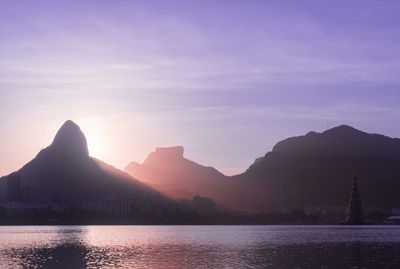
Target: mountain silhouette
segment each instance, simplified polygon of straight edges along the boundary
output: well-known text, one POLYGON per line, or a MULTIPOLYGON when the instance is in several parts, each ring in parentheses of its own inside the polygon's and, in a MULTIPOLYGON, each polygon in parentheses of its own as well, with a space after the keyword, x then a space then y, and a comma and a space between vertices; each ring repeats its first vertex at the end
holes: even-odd
POLYGON ((112 197, 120 199, 132 199, 154 201, 162 202, 162 195, 139 181, 133 178, 126 173, 115 168, 101 161, 89 156, 86 138, 77 124, 69 120, 62 125, 57 133, 51 145, 40 151, 35 158, 25 165, 14 174, 20 175, 20 183, 23 188, 28 188, 32 190, 31 196, 32 201, 44 201, 57 202, 74 206, 78 206, 85 202, 94 201, 101 201, 112 197))
POLYGON ((308 154, 338 156, 369 157, 367 156, 376 157, 386 157, 395 155, 400 152, 400 139, 391 139, 382 135, 366 133, 345 125, 342 125, 326 131, 321 134, 315 132, 311 132, 304 136, 290 138, 280 142, 274 147, 273 152, 293 154, 308 154))
POLYGON ((67 120, 61 127, 58 131, 51 145, 51 149, 61 152, 65 155, 71 155, 75 157, 80 156, 86 157, 89 155, 87 143, 85 135, 82 132, 77 124, 70 120, 67 120))
POLYGON ((243 203, 252 209, 265 210, 272 206, 283 206, 295 208, 299 208, 311 205, 330 205, 345 206, 350 189, 353 174, 357 170, 360 177, 359 182, 363 200, 366 205, 387 208, 400 206, 400 199, 398 195, 400 187, 400 139, 387 137, 382 135, 366 133, 346 125, 342 125, 321 133, 311 132, 305 135, 286 139, 276 144, 271 152, 260 158, 242 174, 232 178, 240 187, 243 203))
POLYGON ((139 179, 159 191, 173 198, 190 198, 196 195, 211 197, 224 204, 223 198, 224 194, 223 186, 227 184, 227 177, 213 167, 207 167, 199 164, 188 159, 183 156, 185 149, 181 146, 174 147, 158 147, 154 152, 150 153, 142 164, 135 162, 129 163, 125 169, 132 176, 139 179))
POLYGON ((370 134, 345 125, 341 125, 321 133, 310 132, 305 135, 286 139, 277 143, 272 150, 256 160, 244 173, 230 177, 224 175, 213 168, 203 166, 185 158, 183 154, 183 147, 159 148, 148 156, 143 164, 132 162, 125 169, 130 174, 171 197, 189 197, 197 194, 211 198, 219 203, 236 210, 251 211, 273 211, 284 208, 293 209, 316 205, 346 206, 353 176, 356 170, 360 176, 359 182, 364 204, 368 206, 375 206, 385 208, 400 207, 400 200, 398 193, 400 186, 400 139, 377 134, 370 134))
POLYGON ((214 168, 201 165, 184 157, 184 150, 182 146, 158 148, 147 157, 143 164, 132 162, 122 171, 89 156, 86 139, 78 125, 71 121, 66 121, 57 133, 51 145, 40 151, 35 158, 15 173, 19 176, 21 187, 30 189, 30 199, 34 201, 48 201, 77 206, 85 202, 100 201, 113 197, 138 201, 138 204, 152 204, 159 207, 172 201, 164 195, 174 198, 190 198, 196 195, 213 199, 220 205, 236 210, 251 211, 270 211, 279 208, 295 209, 315 205, 346 206, 353 175, 357 171, 359 178, 359 188, 364 205, 385 208, 400 207, 398 192, 400 188, 400 139, 377 134, 370 134, 345 125, 338 126, 321 133, 311 132, 304 135, 286 139, 277 143, 270 152, 259 158, 243 173, 235 176, 226 176, 214 168))

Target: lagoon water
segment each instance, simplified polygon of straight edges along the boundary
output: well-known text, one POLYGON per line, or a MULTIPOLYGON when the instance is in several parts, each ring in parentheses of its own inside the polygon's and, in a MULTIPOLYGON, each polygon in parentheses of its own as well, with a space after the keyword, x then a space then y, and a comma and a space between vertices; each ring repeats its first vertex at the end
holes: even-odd
POLYGON ((0 230, 0 268, 10 269, 23 268, 64 268, 68 269, 83 268, 233 268, 336 268, 400 268, 400 226, 394 226, 13 226, 2 226, 0 230))

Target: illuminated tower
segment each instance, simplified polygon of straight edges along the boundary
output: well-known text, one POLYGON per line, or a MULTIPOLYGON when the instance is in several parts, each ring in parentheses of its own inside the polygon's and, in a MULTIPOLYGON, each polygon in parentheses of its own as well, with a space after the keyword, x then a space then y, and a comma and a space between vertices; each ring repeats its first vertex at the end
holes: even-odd
POLYGON ((363 207, 362 204, 358 187, 358 176, 359 175, 355 174, 353 181, 350 195, 346 214, 346 224, 357 225, 365 224, 364 223, 363 207))

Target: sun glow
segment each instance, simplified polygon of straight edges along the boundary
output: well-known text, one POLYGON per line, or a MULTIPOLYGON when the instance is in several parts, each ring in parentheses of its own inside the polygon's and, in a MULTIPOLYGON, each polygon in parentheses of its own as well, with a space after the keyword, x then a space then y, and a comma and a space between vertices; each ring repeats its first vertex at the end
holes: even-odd
POLYGON ((107 132, 102 124, 98 120, 87 118, 89 119, 83 119, 78 121, 82 131, 85 134, 88 146, 89 153, 91 157, 101 158, 102 156, 106 156, 109 152, 110 140, 107 136, 107 132))

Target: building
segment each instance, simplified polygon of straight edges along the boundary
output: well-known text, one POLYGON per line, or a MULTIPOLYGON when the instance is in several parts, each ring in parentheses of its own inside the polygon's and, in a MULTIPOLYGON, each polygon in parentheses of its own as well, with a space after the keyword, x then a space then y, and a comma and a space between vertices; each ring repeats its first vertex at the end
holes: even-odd
POLYGON ((343 213, 345 212, 345 208, 343 206, 341 207, 333 205, 313 205, 304 208, 304 213, 307 215, 319 216, 336 215, 340 215, 342 219, 343 217, 343 213))
POLYGON ((22 197, 21 190, 21 178, 19 174, 18 173, 14 173, 6 177, 6 200, 16 202, 20 202, 22 197))
POLYGON ((6 177, 1 177, 0 180, 0 202, 5 200, 6 198, 6 194, 7 186, 6 177))
POLYGON ((387 218, 383 221, 383 224, 390 225, 399 225, 400 223, 400 216, 391 216, 387 218))
POLYGON ((396 216, 400 216, 400 208, 392 208, 391 213, 392 215, 396 216))
POLYGON ((349 198, 349 200, 346 213, 346 219, 345 224, 354 225, 360 225, 364 224, 364 219, 363 206, 362 204, 358 186, 358 176, 359 175, 355 174, 353 181, 349 198))
POLYGON ((115 197, 109 197, 109 198, 96 201, 91 201, 83 203, 82 204, 81 206, 83 210, 86 210, 91 212, 108 213, 112 215, 123 217, 125 217, 129 215, 131 210, 132 202, 133 201, 122 200, 118 199, 115 197))
POLYGON ((21 202, 23 202, 28 203, 33 201, 33 190, 32 188, 27 186, 22 186, 20 190, 20 196, 21 202))

